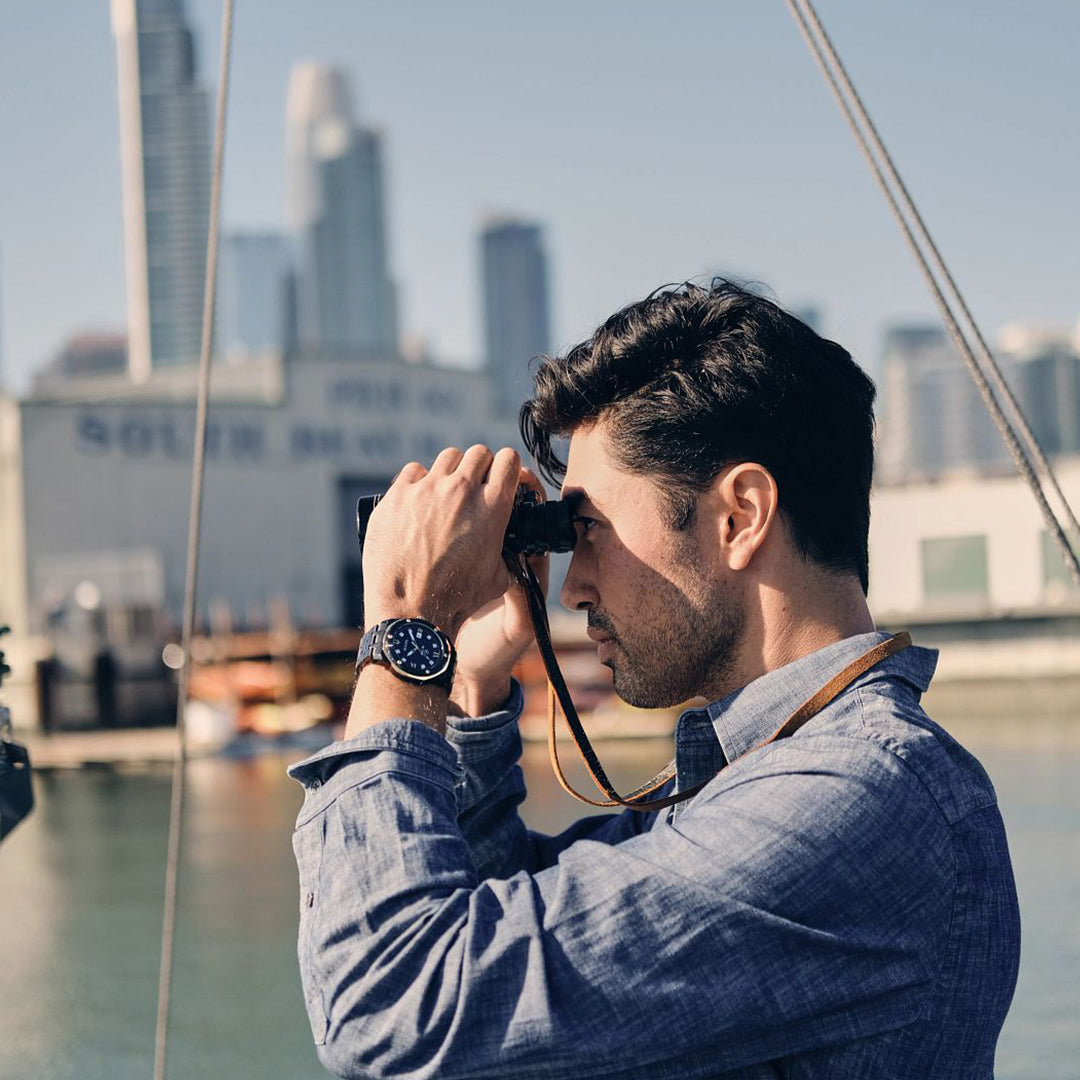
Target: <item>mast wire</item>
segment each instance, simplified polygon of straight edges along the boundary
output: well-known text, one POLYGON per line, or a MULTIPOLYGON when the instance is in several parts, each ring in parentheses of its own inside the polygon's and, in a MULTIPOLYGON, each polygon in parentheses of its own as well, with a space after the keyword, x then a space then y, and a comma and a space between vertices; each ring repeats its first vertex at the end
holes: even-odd
POLYGON ((1044 520, 1074 581, 1080 586, 1080 560, 1050 503, 1030 459, 1034 458, 1062 508, 1073 536, 1080 544, 1080 527, 1048 460, 939 251, 810 0, 785 0, 796 25, 835 97, 878 184, 886 198, 927 283, 953 341, 965 361, 995 425, 1020 473, 1030 486, 1044 520), (977 345, 978 354, 972 349, 942 289, 950 292, 977 345), (990 380, 1014 415, 1019 436, 991 388, 990 380), (914 233, 914 228, 941 275, 944 284, 939 283, 914 233), (896 194, 889 185, 889 179, 896 188, 896 194), (1021 446, 1021 435, 1027 447, 1021 446))
POLYGON ((194 635, 205 460, 215 305, 221 196, 225 140, 225 128, 233 30, 233 0, 223 0, 220 54, 207 243, 198 386, 181 647, 182 659, 179 673, 176 722, 178 748, 173 770, 155 1039, 154 1080, 164 1080, 176 922, 187 755, 185 715, 190 679, 192 642, 194 635))

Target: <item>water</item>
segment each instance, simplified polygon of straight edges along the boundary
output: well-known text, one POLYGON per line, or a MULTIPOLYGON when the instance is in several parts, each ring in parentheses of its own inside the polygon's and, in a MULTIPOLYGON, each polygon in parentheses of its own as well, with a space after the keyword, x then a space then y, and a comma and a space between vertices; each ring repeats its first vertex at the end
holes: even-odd
MULTIPOLYGON (((38 810, 0 847, 0 1077, 11 1080, 143 1080, 151 1074, 170 772, 163 770, 130 773, 102 771, 38 776, 38 810)), ((301 792, 284 774, 285 758, 265 757, 251 761, 201 760, 191 763, 170 1036, 170 1080, 190 1078, 314 1078, 327 1076, 315 1059, 301 999, 294 950, 297 892, 289 835, 301 792)), ((1058 723, 953 726, 953 730, 984 761, 997 787, 1010 837, 1024 920, 1024 943, 1019 988, 998 1049, 998 1080, 1074 1080, 1080 1076, 1080 923, 1076 915, 1080 877, 1080 731, 1058 723)), ((585 810, 557 789, 542 747, 532 746, 525 763, 531 793, 524 810, 531 826, 555 832, 585 810)), ((671 747, 662 742, 600 744, 600 753, 616 783, 629 786, 662 766, 671 747)))

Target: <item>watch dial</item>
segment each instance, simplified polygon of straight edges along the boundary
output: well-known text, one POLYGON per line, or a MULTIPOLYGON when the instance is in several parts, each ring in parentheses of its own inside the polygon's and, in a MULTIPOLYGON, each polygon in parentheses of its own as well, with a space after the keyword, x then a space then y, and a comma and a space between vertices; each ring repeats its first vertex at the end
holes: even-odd
POLYGON ((446 648, 441 637, 426 625, 411 621, 404 621, 393 629, 386 641, 385 651, 394 664, 408 674, 418 677, 435 676, 445 668, 448 657, 446 648))

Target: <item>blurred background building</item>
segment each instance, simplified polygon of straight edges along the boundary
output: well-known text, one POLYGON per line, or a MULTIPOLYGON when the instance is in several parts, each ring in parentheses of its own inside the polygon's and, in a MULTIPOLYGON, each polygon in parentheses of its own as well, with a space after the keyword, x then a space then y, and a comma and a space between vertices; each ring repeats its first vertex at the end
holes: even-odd
POLYGON ((232 362, 270 351, 287 352, 297 347, 297 288, 292 247, 284 234, 269 232, 233 232, 222 237, 219 251, 217 333, 218 353, 232 362))
POLYGON ((387 357, 398 353, 397 296, 390 276, 381 134, 357 123, 347 76, 342 70, 310 62, 294 66, 289 82, 286 129, 290 190, 288 216, 301 250, 300 341, 305 348, 343 355, 349 353, 387 357))
POLYGON ((41 370, 34 378, 35 391, 46 391, 51 387, 62 386, 74 379, 107 375, 124 376, 128 369, 127 338, 123 333, 104 331, 77 334, 64 343, 59 351, 41 370))
POLYGON ((497 218, 487 222, 480 233, 480 258, 482 285, 485 358, 486 369, 495 386, 496 401, 501 409, 515 411, 531 394, 532 384, 529 363, 533 357, 548 352, 551 346, 548 269, 542 231, 540 224, 513 219, 497 218))
MULTIPOLYGON (((935 478, 958 470, 976 473, 1011 472, 1011 460, 965 364, 941 326, 893 326, 885 335, 881 378, 879 382, 877 480, 883 484, 911 483, 935 478)), ((1051 456, 1080 453, 1080 351, 1077 333, 1012 323, 1001 331, 995 358, 1042 448, 1051 456)))
POLYGON ((112 19, 117 57, 128 318, 128 353, 132 379, 143 380, 158 368, 194 362, 199 356, 203 307, 210 182, 209 96, 198 80, 196 43, 180 0, 112 0, 112 19))

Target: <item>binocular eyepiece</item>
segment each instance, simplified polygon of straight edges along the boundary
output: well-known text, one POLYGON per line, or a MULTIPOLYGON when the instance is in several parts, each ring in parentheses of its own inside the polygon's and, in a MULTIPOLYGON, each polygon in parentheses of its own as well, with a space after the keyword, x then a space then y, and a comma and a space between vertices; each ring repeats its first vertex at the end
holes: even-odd
MULTIPOLYGON (((504 550, 514 554, 533 556, 554 552, 558 553, 573 550, 576 540, 573 511, 568 501, 541 501, 538 493, 522 485, 518 489, 504 538, 504 550)), ((359 544, 362 551, 370 515, 383 495, 376 494, 362 497, 357 502, 357 532, 359 544)))

